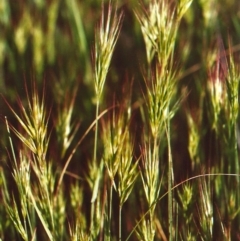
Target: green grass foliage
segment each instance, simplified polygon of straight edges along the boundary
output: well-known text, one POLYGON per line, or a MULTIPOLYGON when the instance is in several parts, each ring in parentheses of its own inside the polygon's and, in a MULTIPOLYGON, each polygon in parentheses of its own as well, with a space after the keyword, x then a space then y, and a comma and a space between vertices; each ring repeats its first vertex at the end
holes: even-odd
POLYGON ((240 52, 240 1, 204 0, 122 0, 115 1, 91 0, 86 1, 74 0, 22 0, 16 1, 0 0, 0 115, 2 121, 0 127, 0 240, 49 241, 101 241, 105 240, 178 241, 240 240, 240 165, 239 160, 240 138, 239 112, 240 52))

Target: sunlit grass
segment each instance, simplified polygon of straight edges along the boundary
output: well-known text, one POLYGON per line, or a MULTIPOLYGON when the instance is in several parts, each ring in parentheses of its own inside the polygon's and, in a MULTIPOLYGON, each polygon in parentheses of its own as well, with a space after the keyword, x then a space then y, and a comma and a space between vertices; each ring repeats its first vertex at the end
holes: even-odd
POLYGON ((137 1, 133 0, 128 3, 109 1, 76 1, 62 2, 54 0, 50 3, 43 1, 32 3, 17 3, 15 7, 5 1, 0 2, 0 24, 4 27, 0 39, 0 80, 3 114, 0 167, 0 240, 87 240, 140 240, 144 241, 163 240, 238 240, 240 235, 239 132, 239 84, 240 76, 238 44, 240 29, 237 18, 239 3, 235 2, 233 6, 215 1, 189 0, 173 1, 161 0, 137 1), (229 14, 223 15, 228 10, 229 14))

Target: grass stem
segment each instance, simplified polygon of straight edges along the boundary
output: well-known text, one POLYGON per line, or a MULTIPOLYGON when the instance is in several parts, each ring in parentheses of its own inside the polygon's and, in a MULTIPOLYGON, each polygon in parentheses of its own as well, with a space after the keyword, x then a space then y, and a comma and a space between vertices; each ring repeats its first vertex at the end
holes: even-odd
POLYGON ((122 225, 121 227, 122 219, 122 207, 123 206, 119 205, 119 229, 118 227, 119 231, 119 241, 123 240, 122 239, 122 225))
MULTIPOLYGON (((173 199, 172 195, 173 179, 173 173, 172 154, 171 149, 170 130, 170 118, 168 118, 167 123, 167 129, 166 131, 167 135, 168 151, 168 209, 169 227, 169 241, 173 241, 173 199)), ((168 106, 168 110, 169 112, 169 108, 168 106)))

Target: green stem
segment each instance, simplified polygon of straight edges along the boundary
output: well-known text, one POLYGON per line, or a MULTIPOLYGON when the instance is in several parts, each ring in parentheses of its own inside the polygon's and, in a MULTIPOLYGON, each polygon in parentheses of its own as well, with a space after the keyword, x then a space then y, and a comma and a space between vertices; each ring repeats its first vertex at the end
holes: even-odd
POLYGON ((12 153, 15 166, 17 169, 17 164, 15 152, 14 150, 12 141, 10 131, 9 125, 7 120, 7 116, 5 116, 5 120, 7 129, 8 135, 9 140, 12 153))
POLYGON ((122 217, 121 215, 122 207, 123 206, 119 205, 119 241, 121 241, 122 237, 121 236, 121 223, 122 219, 121 221, 122 217))
POLYGON ((99 107, 99 98, 97 98, 96 109, 96 118, 97 122, 96 120, 95 130, 94 145, 94 153, 93 160, 94 164, 96 162, 97 152, 97 147, 98 131, 98 123, 99 107))
MULTIPOLYGON (((235 173, 239 174, 239 165, 238 148, 238 134, 237 123, 235 123, 234 128, 235 139, 234 142, 234 152, 235 168, 235 173)), ((239 203, 240 199, 240 195, 239 188, 237 188, 236 195, 236 203, 239 203)), ((237 221, 238 219, 238 226, 240 223, 240 216, 238 213, 237 221)), ((237 176, 237 187, 239 187, 239 176, 237 176)))
MULTIPOLYGON (((168 172, 168 207, 169 225, 169 241, 172 241, 173 239, 173 213, 172 194, 173 173, 172 155, 171 151, 170 134, 170 117, 168 117, 167 124, 167 133, 168 151, 168 167, 169 165, 168 172)), ((169 106, 168 108, 168 114, 169 112, 169 106)))
MULTIPOLYGON (((94 226, 94 217, 95 201, 97 196, 96 193, 98 190, 97 191, 96 186, 98 187, 99 178, 99 174, 96 178, 93 189, 93 191, 91 203, 91 215, 90 228, 90 232, 92 233, 94 226)), ((97 155, 97 151, 98 127, 98 123, 99 105, 99 98, 97 95, 96 112, 96 118, 95 131, 94 144, 94 148, 93 161, 95 165, 96 163, 97 155)))
MULTIPOLYGON (((234 130, 235 128, 234 132, 235 132, 234 149, 234 157, 236 165, 236 172, 238 175, 239 171, 239 165, 238 150, 237 144, 238 140, 238 136, 237 123, 235 123, 234 130)), ((238 185, 236 186, 239 186, 239 177, 237 177, 237 183, 238 185)))
POLYGON ((111 236, 111 228, 112 212, 112 199, 113 185, 111 180, 110 192, 109 203, 109 209, 108 213, 109 217, 108 222, 108 240, 110 240, 111 236))

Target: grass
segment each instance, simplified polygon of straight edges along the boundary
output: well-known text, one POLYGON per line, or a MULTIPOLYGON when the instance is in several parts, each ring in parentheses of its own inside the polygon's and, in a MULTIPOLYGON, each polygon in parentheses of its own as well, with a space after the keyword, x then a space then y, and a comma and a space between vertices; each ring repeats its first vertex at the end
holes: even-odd
POLYGON ((121 1, 50 1, 39 0, 33 3, 21 2, 14 4, 4 1, 0 4, 0 23, 3 30, 0 37, 0 60, 1 116, 0 189, 0 240, 71 240, 75 241, 106 240, 140 240, 145 241, 166 240, 240 240, 239 127, 239 42, 240 31, 238 2, 227 3, 222 1, 182 0, 177 1, 157 0, 142 1, 132 0, 127 2, 121 1))

